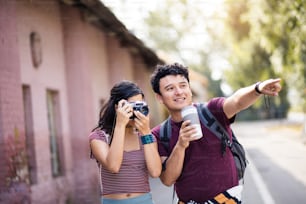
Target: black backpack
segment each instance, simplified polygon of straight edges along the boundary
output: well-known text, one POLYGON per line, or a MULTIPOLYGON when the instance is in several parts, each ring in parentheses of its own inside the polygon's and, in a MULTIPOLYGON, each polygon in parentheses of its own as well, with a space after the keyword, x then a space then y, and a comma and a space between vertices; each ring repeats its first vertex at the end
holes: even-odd
MULTIPOLYGON (((232 142, 227 132, 219 122, 213 115, 209 110, 206 105, 202 104, 196 104, 200 120, 212 133, 221 140, 221 149, 223 156, 225 153, 226 147, 230 148, 233 155, 237 170, 239 179, 243 178, 248 161, 247 161, 244 148, 238 141, 232 130, 232 142)), ((160 133, 160 140, 165 147, 169 152, 169 143, 171 135, 170 117, 161 124, 160 133)))

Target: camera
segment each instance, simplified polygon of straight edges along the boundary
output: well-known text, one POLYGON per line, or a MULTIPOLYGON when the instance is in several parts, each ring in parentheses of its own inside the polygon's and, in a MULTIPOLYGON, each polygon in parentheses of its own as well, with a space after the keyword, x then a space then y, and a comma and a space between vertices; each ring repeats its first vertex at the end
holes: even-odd
MULTIPOLYGON (((149 111, 149 109, 147 103, 143 101, 136 101, 134 102, 128 102, 132 105, 133 111, 138 111, 145 115, 148 115, 149 111)), ((133 115, 129 118, 132 119, 136 118, 136 116, 133 112, 133 115)))

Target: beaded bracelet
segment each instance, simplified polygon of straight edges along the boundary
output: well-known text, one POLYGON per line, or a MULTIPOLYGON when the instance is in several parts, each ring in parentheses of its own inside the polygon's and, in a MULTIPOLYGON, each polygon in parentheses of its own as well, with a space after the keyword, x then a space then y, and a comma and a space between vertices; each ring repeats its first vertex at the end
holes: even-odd
POLYGON ((152 134, 149 134, 141 136, 141 141, 143 145, 148 144, 155 142, 155 139, 153 135, 152 134))

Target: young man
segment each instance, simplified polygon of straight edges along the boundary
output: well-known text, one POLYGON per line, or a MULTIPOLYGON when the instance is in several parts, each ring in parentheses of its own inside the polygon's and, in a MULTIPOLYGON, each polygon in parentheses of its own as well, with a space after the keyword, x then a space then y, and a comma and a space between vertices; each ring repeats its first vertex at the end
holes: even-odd
MULTIPOLYGON (((201 123, 203 137, 197 140, 191 137, 196 131, 193 127, 189 125, 190 121, 182 121, 181 111, 185 106, 192 105, 192 92, 190 87, 188 69, 177 63, 167 65, 158 65, 151 77, 151 84, 154 91, 159 102, 163 104, 167 109, 171 118, 171 136, 168 150, 162 143, 159 136, 160 124, 152 129, 152 133, 157 137, 159 153, 163 162, 163 168, 160 178, 163 183, 168 186, 174 184, 180 204, 213 203, 241 203, 240 199, 242 187, 239 185, 238 176, 233 157, 228 147, 224 155, 221 152, 221 140, 215 136, 212 132, 201 123)), ((207 106, 210 111, 225 128, 231 138, 230 124, 234 122, 235 115, 239 112, 249 107, 262 95, 277 96, 279 91, 281 90, 280 79, 269 79, 238 90, 231 96, 227 98, 222 97, 214 98, 208 101, 207 106)))

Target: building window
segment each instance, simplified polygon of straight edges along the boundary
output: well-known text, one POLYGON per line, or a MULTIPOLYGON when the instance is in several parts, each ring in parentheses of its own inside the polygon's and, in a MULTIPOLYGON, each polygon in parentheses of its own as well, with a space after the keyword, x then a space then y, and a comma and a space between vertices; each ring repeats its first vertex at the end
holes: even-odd
POLYGON ((30 177, 30 183, 32 184, 36 184, 37 182, 37 167, 36 163, 35 144, 34 136, 33 123, 32 103, 31 96, 31 91, 30 86, 26 85, 22 85, 23 97, 24 115, 25 133, 26 141, 27 163, 29 173, 30 177))
POLYGON ((30 44, 31 54, 32 62, 34 67, 37 68, 41 65, 42 61, 42 46, 41 39, 40 35, 36 32, 31 32, 30 37, 30 44))
POLYGON ((63 175, 64 173, 63 149, 61 131, 61 121, 60 112, 59 95, 57 91, 55 91, 47 90, 47 105, 48 123, 49 131, 50 149, 51 161, 52 173, 53 177, 55 177, 63 175))

